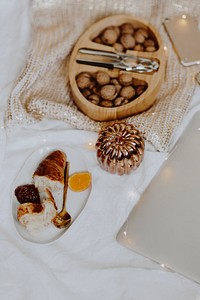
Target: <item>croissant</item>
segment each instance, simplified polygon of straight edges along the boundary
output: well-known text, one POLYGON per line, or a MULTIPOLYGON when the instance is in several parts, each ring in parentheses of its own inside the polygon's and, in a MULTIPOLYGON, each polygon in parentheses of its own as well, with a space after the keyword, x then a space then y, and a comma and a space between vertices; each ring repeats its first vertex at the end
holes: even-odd
POLYGON ((43 160, 40 163, 36 169, 33 175, 33 179, 36 187, 37 187, 40 192, 46 190, 46 188, 52 191, 54 191, 63 190, 64 182, 64 171, 66 163, 66 154, 59 150, 55 150, 57 151, 54 151, 50 154, 43 160))

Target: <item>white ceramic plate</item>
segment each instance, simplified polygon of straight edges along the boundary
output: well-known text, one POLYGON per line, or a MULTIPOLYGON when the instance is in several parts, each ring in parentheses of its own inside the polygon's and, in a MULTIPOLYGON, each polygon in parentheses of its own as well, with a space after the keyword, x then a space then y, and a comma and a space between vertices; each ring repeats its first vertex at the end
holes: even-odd
MULTIPOLYGON (((47 146, 42 148, 41 148, 31 154, 26 160, 23 165, 14 182, 12 192, 12 213, 16 229, 20 236, 27 240, 31 242, 40 243, 49 243, 54 241, 65 233, 66 229, 57 229, 52 223, 44 229, 39 231, 36 235, 32 235, 18 222, 17 217, 17 207, 20 205, 14 193, 16 187, 23 184, 27 184, 32 183, 32 175, 40 162, 50 153, 55 150, 60 150, 65 152, 67 156, 67 160, 70 162, 70 166, 69 175, 77 172, 88 171, 86 163, 83 154, 73 148, 67 147, 63 147, 47 146)), ((86 203, 88 198, 91 191, 91 185, 88 189, 82 192, 74 192, 68 189, 67 196, 67 209, 70 214, 72 218, 72 224, 78 216, 83 209, 86 203)), ((58 207, 58 211, 60 211, 62 206, 62 199, 58 193, 54 193, 55 200, 58 207)))

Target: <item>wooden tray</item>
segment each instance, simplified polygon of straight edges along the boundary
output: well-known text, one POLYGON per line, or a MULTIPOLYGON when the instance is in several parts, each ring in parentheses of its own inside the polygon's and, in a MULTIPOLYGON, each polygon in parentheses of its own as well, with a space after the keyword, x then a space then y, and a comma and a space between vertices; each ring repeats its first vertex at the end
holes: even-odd
POLYGON ((142 20, 128 15, 114 15, 109 17, 105 18, 94 24, 80 37, 75 46, 71 55, 69 66, 69 78, 74 100, 78 108, 89 117, 97 121, 105 121, 121 119, 146 110, 153 104, 155 100, 162 83, 165 71, 166 57, 165 51, 160 37, 158 33, 151 25, 146 23, 142 20), (91 48, 96 50, 116 51, 111 47, 103 44, 99 44, 92 41, 102 31, 109 26, 119 26, 126 22, 132 23, 135 28, 143 28, 148 29, 153 37, 157 42, 158 50, 152 52, 148 52, 128 50, 126 53, 148 58, 157 59, 160 64, 158 71, 150 74, 146 73, 140 74, 142 73, 129 72, 132 76, 134 78, 145 81, 148 86, 146 90, 139 97, 127 104, 116 107, 103 107, 95 105, 86 99, 80 91, 76 83, 76 76, 82 72, 87 72, 94 73, 100 70, 106 71, 112 77, 117 77, 122 73, 127 72, 117 69, 113 69, 111 70, 104 68, 79 64, 76 61, 77 58, 83 58, 82 55, 87 59, 91 59, 91 56, 79 53, 79 48, 91 48))

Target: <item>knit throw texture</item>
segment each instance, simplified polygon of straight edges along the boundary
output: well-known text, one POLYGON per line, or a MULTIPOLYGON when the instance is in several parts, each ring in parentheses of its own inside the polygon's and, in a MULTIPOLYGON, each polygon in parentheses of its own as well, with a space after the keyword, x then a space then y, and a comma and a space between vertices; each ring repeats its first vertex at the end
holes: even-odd
POLYGON ((157 151, 168 151, 172 134, 176 130, 187 111, 196 86, 195 77, 199 66, 183 67, 180 63, 162 24, 164 19, 185 13, 192 15, 199 23, 200 19, 200 0, 148 0, 144 1, 138 0, 49 0, 33 0, 31 8, 32 18, 33 37, 25 67, 15 82, 8 103, 6 118, 6 125, 9 131, 19 126, 29 127, 44 118, 61 120, 81 130, 98 131, 106 122, 98 122, 91 119, 79 110, 73 100, 69 83, 68 67, 70 55, 77 40, 92 24, 107 16, 118 14, 125 14, 140 18, 153 25, 159 33, 167 49, 167 62, 165 78, 154 105, 145 112, 126 118, 126 122, 134 124, 141 132, 146 140, 152 144, 157 151))

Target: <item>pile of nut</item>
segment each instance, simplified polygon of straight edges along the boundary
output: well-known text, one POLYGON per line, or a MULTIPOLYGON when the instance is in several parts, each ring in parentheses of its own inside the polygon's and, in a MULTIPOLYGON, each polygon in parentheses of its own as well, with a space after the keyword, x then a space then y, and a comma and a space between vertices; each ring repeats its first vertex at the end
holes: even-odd
POLYGON ((155 40, 147 29, 141 28, 134 28, 134 26, 130 23, 123 23, 122 25, 118 26, 110 26, 106 28, 96 37, 92 40, 96 43, 103 44, 110 46, 111 46, 118 52, 124 52, 129 49, 130 50, 142 51, 153 52, 157 50, 157 44, 155 40))
POLYGON ((128 73, 122 73, 117 77, 113 78, 107 73, 103 71, 98 71, 95 73, 83 72, 77 75, 76 80, 79 89, 85 98, 92 103, 99 106, 106 107, 117 107, 128 103, 135 99, 143 93, 147 88, 147 82, 134 78, 128 73))

